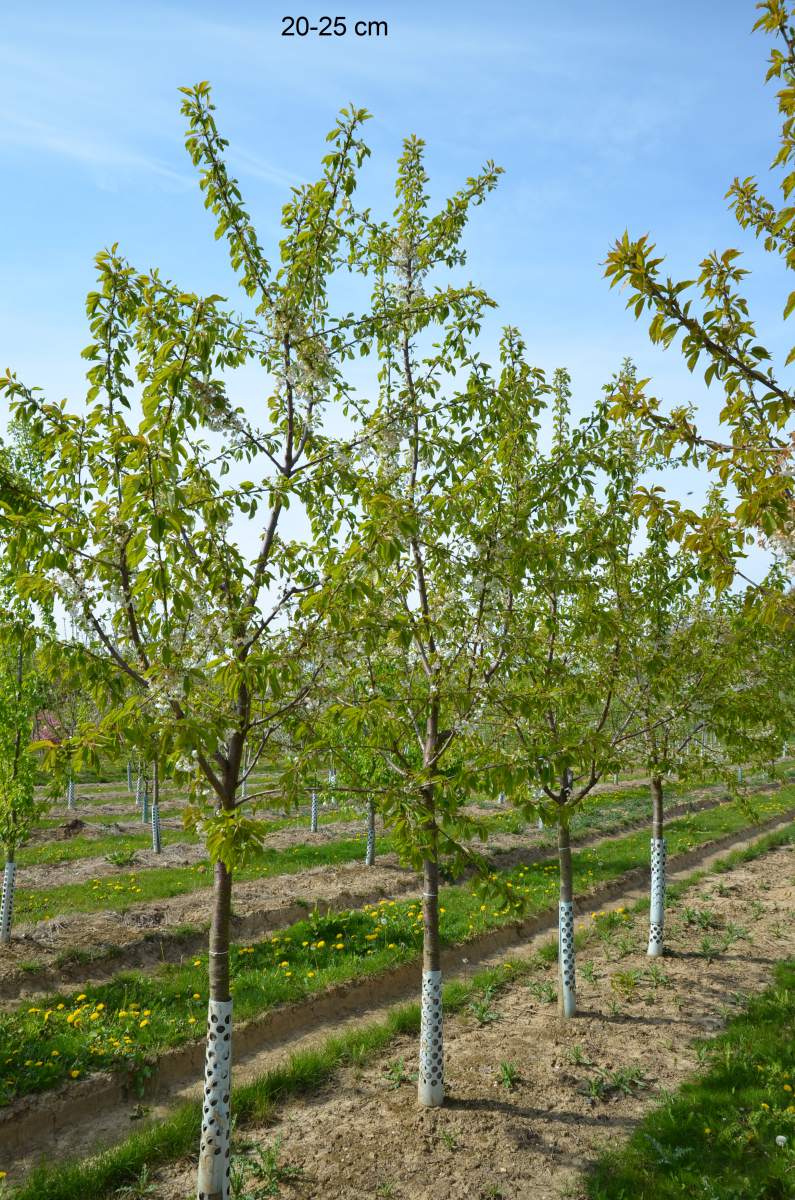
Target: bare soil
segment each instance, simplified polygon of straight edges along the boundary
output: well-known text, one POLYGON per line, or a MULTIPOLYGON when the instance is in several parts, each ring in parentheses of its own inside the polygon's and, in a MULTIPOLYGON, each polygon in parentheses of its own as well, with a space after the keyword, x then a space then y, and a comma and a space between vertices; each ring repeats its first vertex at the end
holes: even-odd
MULTIPOLYGON (((580 1015, 566 1023, 524 983, 517 983, 492 1003, 499 1019, 483 1026, 470 1014, 449 1019, 446 1030, 447 1100, 440 1110, 419 1110, 413 1082, 394 1088, 384 1074, 388 1063, 403 1058, 408 1072, 415 1067, 416 1039, 404 1038, 392 1045, 388 1057, 367 1069, 348 1069, 320 1093, 285 1107, 274 1125, 245 1133, 246 1141, 265 1146, 281 1139, 280 1162, 301 1168, 301 1179, 281 1186, 284 1198, 354 1200, 386 1194, 399 1200, 487 1200, 559 1200, 562 1196, 584 1198, 583 1174, 605 1146, 628 1134, 664 1088, 673 1089, 697 1069, 697 1040, 716 1033, 740 1001, 768 985, 774 963, 795 952, 795 853, 788 847, 698 885, 670 914, 668 934, 670 953, 658 961, 665 980, 655 985, 646 974, 630 996, 615 984, 629 968, 645 969, 646 920, 638 916, 608 942, 596 937, 581 955, 578 991, 580 1015), (748 936, 711 961, 699 950, 704 931, 687 924, 681 915, 684 903, 712 912, 721 930, 733 923, 748 930, 748 936), (591 1099, 587 1087, 600 1070, 631 1069, 640 1081, 628 1096, 614 1089, 591 1099), (520 1080, 509 1090, 499 1081, 500 1063, 516 1065, 520 1080), (592 963, 593 983, 582 977, 583 964, 592 963), (577 1049, 592 1066, 573 1064, 577 1049)), ((192 1193, 194 1164, 154 1173, 155 1187, 160 1200, 186 1200, 192 1193)), ((533 976, 532 982, 557 982, 554 967, 533 976)))

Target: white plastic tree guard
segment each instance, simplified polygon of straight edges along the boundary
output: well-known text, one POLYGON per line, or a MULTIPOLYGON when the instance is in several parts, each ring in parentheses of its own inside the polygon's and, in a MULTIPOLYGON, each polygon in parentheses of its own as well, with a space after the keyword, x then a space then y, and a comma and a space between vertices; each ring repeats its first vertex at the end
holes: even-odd
POLYGON ((75 785, 73 777, 70 775, 67 782, 66 802, 67 810, 74 811, 75 807, 75 785))
POLYGON ((314 790, 311 794, 310 832, 315 833, 318 831, 318 799, 317 794, 314 790))
POLYGON ((232 1036, 232 1001, 215 1001, 211 999, 208 1006, 207 1040, 198 1179, 197 1200, 229 1200, 230 1140, 231 1042, 232 1036))
POLYGON ((159 803, 155 801, 151 806, 151 820, 152 842, 152 848, 155 853, 161 853, 161 833, 159 809, 159 803))
POLYGON ((369 800, 367 814, 367 843, 366 850, 365 865, 369 867, 374 866, 375 862, 375 806, 373 802, 369 800))
POLYGON ((142 801, 144 785, 142 770, 139 768, 137 775, 135 797, 136 806, 140 807, 142 801))
POLYGON ((145 779, 141 799, 141 819, 143 824, 147 824, 149 820, 149 788, 148 779, 145 779))
POLYGON ((574 1016, 576 1008, 575 958, 573 908, 573 901, 559 901, 559 964, 562 995, 562 1008, 563 1016, 568 1018, 574 1016))
POLYGON ((664 923, 666 880, 666 842, 664 838, 651 838, 651 880, 649 937, 647 953, 650 956, 659 956, 663 954, 664 938, 664 923))
POLYGON ((422 980, 418 1094, 419 1103, 425 1107, 441 1106, 444 1098, 444 1073, 442 995, 442 972, 438 971, 423 971, 422 980))
POLYGON ((6 944, 10 943, 10 934, 13 915, 13 908, 15 884, 16 865, 14 861, 8 860, 5 865, 3 877, 2 892, 0 899, 0 944, 6 944))

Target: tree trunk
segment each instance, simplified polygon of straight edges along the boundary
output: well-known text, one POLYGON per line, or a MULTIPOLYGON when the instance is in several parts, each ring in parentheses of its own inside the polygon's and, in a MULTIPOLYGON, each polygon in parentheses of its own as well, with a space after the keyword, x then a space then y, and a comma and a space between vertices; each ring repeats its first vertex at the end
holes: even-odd
POLYGON ((10 935, 13 913, 16 865, 12 857, 6 860, 3 878, 2 893, 0 900, 0 944, 6 945, 10 944, 10 935))
POLYGON ((314 790, 311 794, 310 832, 317 833, 318 829, 318 799, 317 794, 314 790))
POLYGON ((655 776, 651 778, 652 816, 650 917, 649 936, 647 955, 658 956, 663 953, 664 939, 664 921, 666 878, 666 845, 664 836, 663 785, 661 777, 655 776))
POLYGON ((423 962, 421 1006, 420 1059, 418 1085, 418 1099, 421 1106, 428 1107, 441 1106, 444 1095, 442 1005, 442 982, 440 964, 438 889, 439 874, 435 830, 432 842, 432 856, 423 861, 423 962))
POLYGON ((159 854, 161 851, 161 837, 159 807, 159 768, 156 760, 153 767, 153 793, 151 813, 152 847, 155 853, 159 854))
POLYGON ((132 763, 128 760, 126 768, 127 780, 127 787, 128 793, 132 794, 133 787, 132 786, 132 763))
POLYGON ((141 820, 143 824, 147 824, 149 820, 149 782, 148 775, 144 778, 141 802, 141 820))
POLYGON ((573 918, 573 890, 572 865, 568 819, 568 814, 560 813, 558 825, 558 844, 560 883, 559 892, 559 965, 560 975, 559 1008, 560 1015, 566 1018, 574 1017, 576 1009, 575 969, 575 956, 573 918))
POLYGON ((229 953, 232 875, 219 861, 214 870, 213 907, 210 931, 209 954, 209 1000, 202 1121, 197 1189, 197 1200, 229 1200, 232 1009, 229 982, 229 953))
POLYGON ((369 867, 374 866, 375 862, 375 805, 371 798, 368 802, 367 833, 367 843, 365 865, 369 867))

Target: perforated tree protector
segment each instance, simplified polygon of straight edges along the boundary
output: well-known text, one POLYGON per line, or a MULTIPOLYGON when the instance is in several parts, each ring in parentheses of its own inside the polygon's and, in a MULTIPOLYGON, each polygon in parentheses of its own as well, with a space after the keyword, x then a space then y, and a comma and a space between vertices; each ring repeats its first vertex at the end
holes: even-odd
POLYGON ((6 861, 3 877, 2 895, 0 899, 0 941, 7 943, 10 939, 10 931, 12 922, 16 866, 14 861, 6 861))
POLYGON ((208 1008, 207 1042, 198 1179, 197 1200, 229 1200, 230 1143, 231 1038, 232 1032, 232 1001, 209 1001, 208 1008))
POLYGON ((136 781, 136 790, 135 797, 137 806, 141 806, 143 795, 143 779, 141 771, 139 770, 136 781))
POLYGON ((153 801, 151 808, 152 848, 157 853, 161 853, 161 834, 159 810, 159 804, 153 801))
POLYGON ((421 1105, 429 1107, 442 1105, 444 1095, 444 1076, 442 1010, 442 971, 423 971, 422 980, 420 1046, 419 1061, 418 1098, 421 1105))
POLYGON ((318 831, 318 802, 317 793, 313 791, 311 794, 311 808, 310 831, 314 833, 318 831))
POLYGON ((664 937, 664 923, 666 880, 666 839, 651 838, 651 882, 649 939, 647 952, 649 956, 658 956, 663 953, 664 937))
POLYGON ((563 1004, 563 1016, 572 1018, 576 1009, 575 965, 573 906, 572 901, 559 901, 559 962, 563 1004))
POLYGON ((365 861, 365 866, 373 866, 375 862, 375 811, 372 805, 368 809, 367 840, 366 856, 365 861))
POLYGON ((73 778, 69 777, 67 784, 67 793, 66 798, 68 810, 74 810, 75 806, 75 786, 73 778))

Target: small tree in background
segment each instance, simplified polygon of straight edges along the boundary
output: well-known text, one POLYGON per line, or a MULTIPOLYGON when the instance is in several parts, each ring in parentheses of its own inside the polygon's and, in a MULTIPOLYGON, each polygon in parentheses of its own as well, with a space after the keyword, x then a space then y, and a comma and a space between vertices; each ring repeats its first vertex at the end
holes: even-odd
POLYGON ((638 463, 625 432, 609 431, 601 408, 574 428, 569 426, 569 376, 559 371, 555 377, 554 434, 547 470, 557 481, 555 492, 544 496, 526 536, 536 544, 535 566, 517 603, 517 617, 505 685, 497 697, 499 727, 492 761, 498 763, 495 779, 507 768, 513 773, 513 802, 558 828, 560 1011, 565 1018, 574 1015, 576 1002, 573 920, 573 883, 570 830, 571 817, 601 779, 618 768, 636 731, 634 713, 621 705, 637 635, 637 604, 633 593, 630 551, 638 526, 627 503, 637 480, 638 463))

